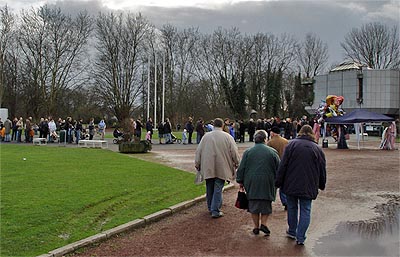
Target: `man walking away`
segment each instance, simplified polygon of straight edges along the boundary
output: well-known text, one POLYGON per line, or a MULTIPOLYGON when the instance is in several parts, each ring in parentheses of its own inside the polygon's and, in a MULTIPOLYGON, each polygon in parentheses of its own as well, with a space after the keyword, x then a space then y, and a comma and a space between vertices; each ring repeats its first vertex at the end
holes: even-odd
MULTIPOLYGON (((274 126, 275 127, 272 127, 270 132, 271 138, 272 139, 268 141, 267 145, 275 149, 278 153, 280 159, 282 159, 285 147, 287 146, 288 142, 288 140, 280 136, 280 130, 278 127, 274 126)), ((283 205, 285 210, 287 210, 287 204, 286 195, 281 191, 283 190, 279 190, 280 199, 282 204, 283 205)))
POLYGON ((222 192, 225 181, 232 181, 235 176, 235 170, 237 167, 240 159, 237 146, 233 138, 222 130, 223 124, 223 120, 217 117, 214 121, 214 131, 205 134, 201 140, 196 150, 195 159, 195 167, 203 176, 206 181, 206 192, 207 206, 212 218, 218 218, 224 216, 220 209, 222 205, 222 192))
POLYGON ((289 142, 285 149, 284 154, 278 169, 275 185, 281 189, 286 194, 288 207, 287 218, 289 228, 286 233, 289 238, 296 239, 297 245, 303 245, 306 238, 306 232, 310 224, 311 210, 311 201, 316 199, 318 194, 318 189, 324 190, 326 183, 326 162, 324 153, 315 141, 315 136, 312 129, 309 125, 304 125, 300 130, 297 138, 289 142))

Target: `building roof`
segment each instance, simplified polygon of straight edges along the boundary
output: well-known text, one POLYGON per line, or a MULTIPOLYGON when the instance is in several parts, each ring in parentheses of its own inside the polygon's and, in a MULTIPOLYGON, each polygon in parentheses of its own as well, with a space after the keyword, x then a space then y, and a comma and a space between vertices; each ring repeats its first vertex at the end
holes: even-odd
POLYGON ((340 64, 331 70, 329 71, 332 72, 338 71, 353 70, 360 70, 364 67, 366 67, 366 66, 360 63, 359 63, 352 61, 347 61, 340 64))

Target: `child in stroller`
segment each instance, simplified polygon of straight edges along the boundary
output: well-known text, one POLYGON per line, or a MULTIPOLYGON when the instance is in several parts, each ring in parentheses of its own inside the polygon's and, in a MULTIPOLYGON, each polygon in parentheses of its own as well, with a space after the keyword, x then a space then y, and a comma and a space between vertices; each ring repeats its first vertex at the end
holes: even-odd
POLYGON ((54 130, 55 131, 51 131, 50 134, 50 141, 52 142, 56 142, 59 137, 56 131, 54 130))
POLYGON ((122 142, 123 142, 124 138, 123 139, 123 134, 118 128, 114 128, 116 129, 113 131, 113 135, 114 137, 113 142, 114 144, 118 144, 122 142))
POLYGON ((171 132, 172 143, 178 142, 176 143, 181 144, 182 142, 182 140, 178 138, 173 134, 171 132))

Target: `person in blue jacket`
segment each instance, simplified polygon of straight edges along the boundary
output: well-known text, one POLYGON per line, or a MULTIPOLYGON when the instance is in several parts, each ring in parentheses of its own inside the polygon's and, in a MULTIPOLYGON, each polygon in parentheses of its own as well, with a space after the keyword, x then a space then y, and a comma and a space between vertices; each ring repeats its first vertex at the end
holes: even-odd
POLYGON ((297 138, 290 141, 286 147, 278 169, 275 183, 276 187, 280 188, 287 197, 288 210, 287 215, 288 225, 287 236, 292 239, 295 239, 298 245, 303 245, 306 238, 306 232, 309 226, 311 217, 311 201, 316 199, 318 194, 318 190, 324 190, 326 183, 326 162, 324 153, 315 141, 315 136, 310 125, 304 125, 300 130, 297 138))

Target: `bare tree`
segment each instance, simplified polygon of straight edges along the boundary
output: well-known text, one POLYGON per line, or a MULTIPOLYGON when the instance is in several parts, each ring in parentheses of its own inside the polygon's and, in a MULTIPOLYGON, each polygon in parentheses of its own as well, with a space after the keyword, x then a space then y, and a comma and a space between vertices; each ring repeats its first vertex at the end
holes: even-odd
POLYGON ((264 96, 264 90, 262 90, 263 76, 263 71, 264 65, 266 61, 265 55, 266 47, 267 35, 265 34, 259 33, 255 35, 254 34, 253 38, 252 59, 249 69, 250 76, 249 83, 249 89, 248 93, 249 105, 252 109, 260 111, 263 110, 264 96))
POLYGON ((398 26, 395 25, 391 28, 379 22, 364 24, 361 28, 353 28, 345 37, 345 41, 341 45, 345 52, 345 56, 353 60, 353 61, 365 63, 371 68, 378 69, 400 68, 400 46, 398 26))
POLYGON ((251 54, 252 42, 249 37, 243 37, 237 28, 233 28, 229 30, 220 28, 215 30, 212 36, 204 36, 197 56, 199 56, 198 63, 198 72, 201 78, 208 80, 211 94, 209 98, 212 99, 212 105, 229 107, 226 109, 235 115, 243 114, 244 101, 241 100, 244 95, 238 92, 242 92, 242 87, 246 86, 245 81, 247 69, 251 59, 251 54), (237 104, 235 100, 240 100, 242 104, 237 104), (240 110, 236 108, 242 108, 240 110))
POLYGON ((80 13, 74 18, 61 12, 60 8, 51 8, 46 5, 36 10, 23 11, 21 17, 21 24, 19 28, 18 41, 23 53, 22 57, 25 94, 30 111, 37 117, 41 113, 52 114, 57 113, 60 107, 57 101, 65 90, 81 85, 83 77, 81 75, 85 68, 82 64, 84 49, 91 30, 91 20, 86 12, 80 13))
POLYGON ((194 59, 196 63, 195 68, 195 74, 198 80, 206 90, 204 90, 203 97, 204 102, 206 102, 207 106, 214 106, 219 103, 222 96, 222 92, 218 91, 221 89, 217 85, 219 78, 216 68, 212 52, 211 46, 213 41, 211 35, 204 34, 200 36, 200 39, 197 43, 195 49, 195 55, 198 57, 194 59))
POLYGON ((307 33, 305 39, 299 46, 297 51, 298 55, 299 64, 306 78, 312 78, 321 72, 325 67, 328 61, 328 48, 327 44, 322 42, 316 35, 312 33, 307 33))
MULTIPOLYGON (((224 96, 224 105, 228 106, 234 115, 239 115, 236 108, 239 107, 235 103, 235 100, 239 98, 236 94, 236 90, 233 88, 238 86, 239 82, 243 80, 245 75, 245 69, 248 62, 246 62, 249 58, 245 57, 245 51, 251 52, 244 46, 243 38, 240 32, 236 27, 229 30, 219 28, 213 32, 213 42, 212 47, 213 61, 216 68, 215 72, 218 74, 219 78, 217 84, 224 96)), ((241 107, 244 108, 244 106, 239 106, 241 107)))
POLYGON ((283 72, 291 72, 291 68, 297 59, 296 54, 296 52, 298 48, 298 40, 292 35, 285 33, 284 33, 280 35, 280 36, 277 43, 278 52, 276 60, 274 60, 276 64, 275 63, 275 68, 279 70, 279 68, 283 72))
POLYGON ((2 107, 3 99, 6 88, 6 65, 8 52, 12 50, 11 42, 13 35, 14 17, 12 13, 10 13, 9 8, 6 6, 0 8, 0 107, 2 107))
POLYGON ((295 60, 295 53, 297 42, 293 37, 287 34, 283 34, 279 37, 272 34, 257 33, 253 38, 254 45, 252 49, 252 58, 248 73, 252 76, 248 79, 249 87, 248 93, 249 101, 249 105, 254 109, 258 111, 261 116, 272 115, 277 115, 276 110, 285 108, 281 104, 283 101, 283 89, 284 91, 282 80, 286 71, 288 71, 295 60))
POLYGON ((189 85, 193 85, 196 61, 195 60, 196 56, 194 51, 196 44, 200 37, 200 35, 197 28, 191 28, 179 30, 170 25, 167 25, 162 28, 162 36, 166 54, 166 69, 167 93, 166 97, 167 115, 176 122, 189 115, 187 113, 183 113, 184 110, 190 110, 191 102, 192 99, 189 93, 189 85))
POLYGON ((121 13, 117 14, 112 13, 108 14, 104 14, 100 13, 96 20, 97 56, 93 71, 96 91, 104 101, 104 105, 111 109, 112 113, 121 121, 129 117, 133 110, 135 102, 141 92, 142 82, 141 61, 145 59, 139 55, 144 52, 144 44, 149 41, 147 39, 153 29, 149 22, 140 14, 135 15, 130 13, 126 14, 121 13))

